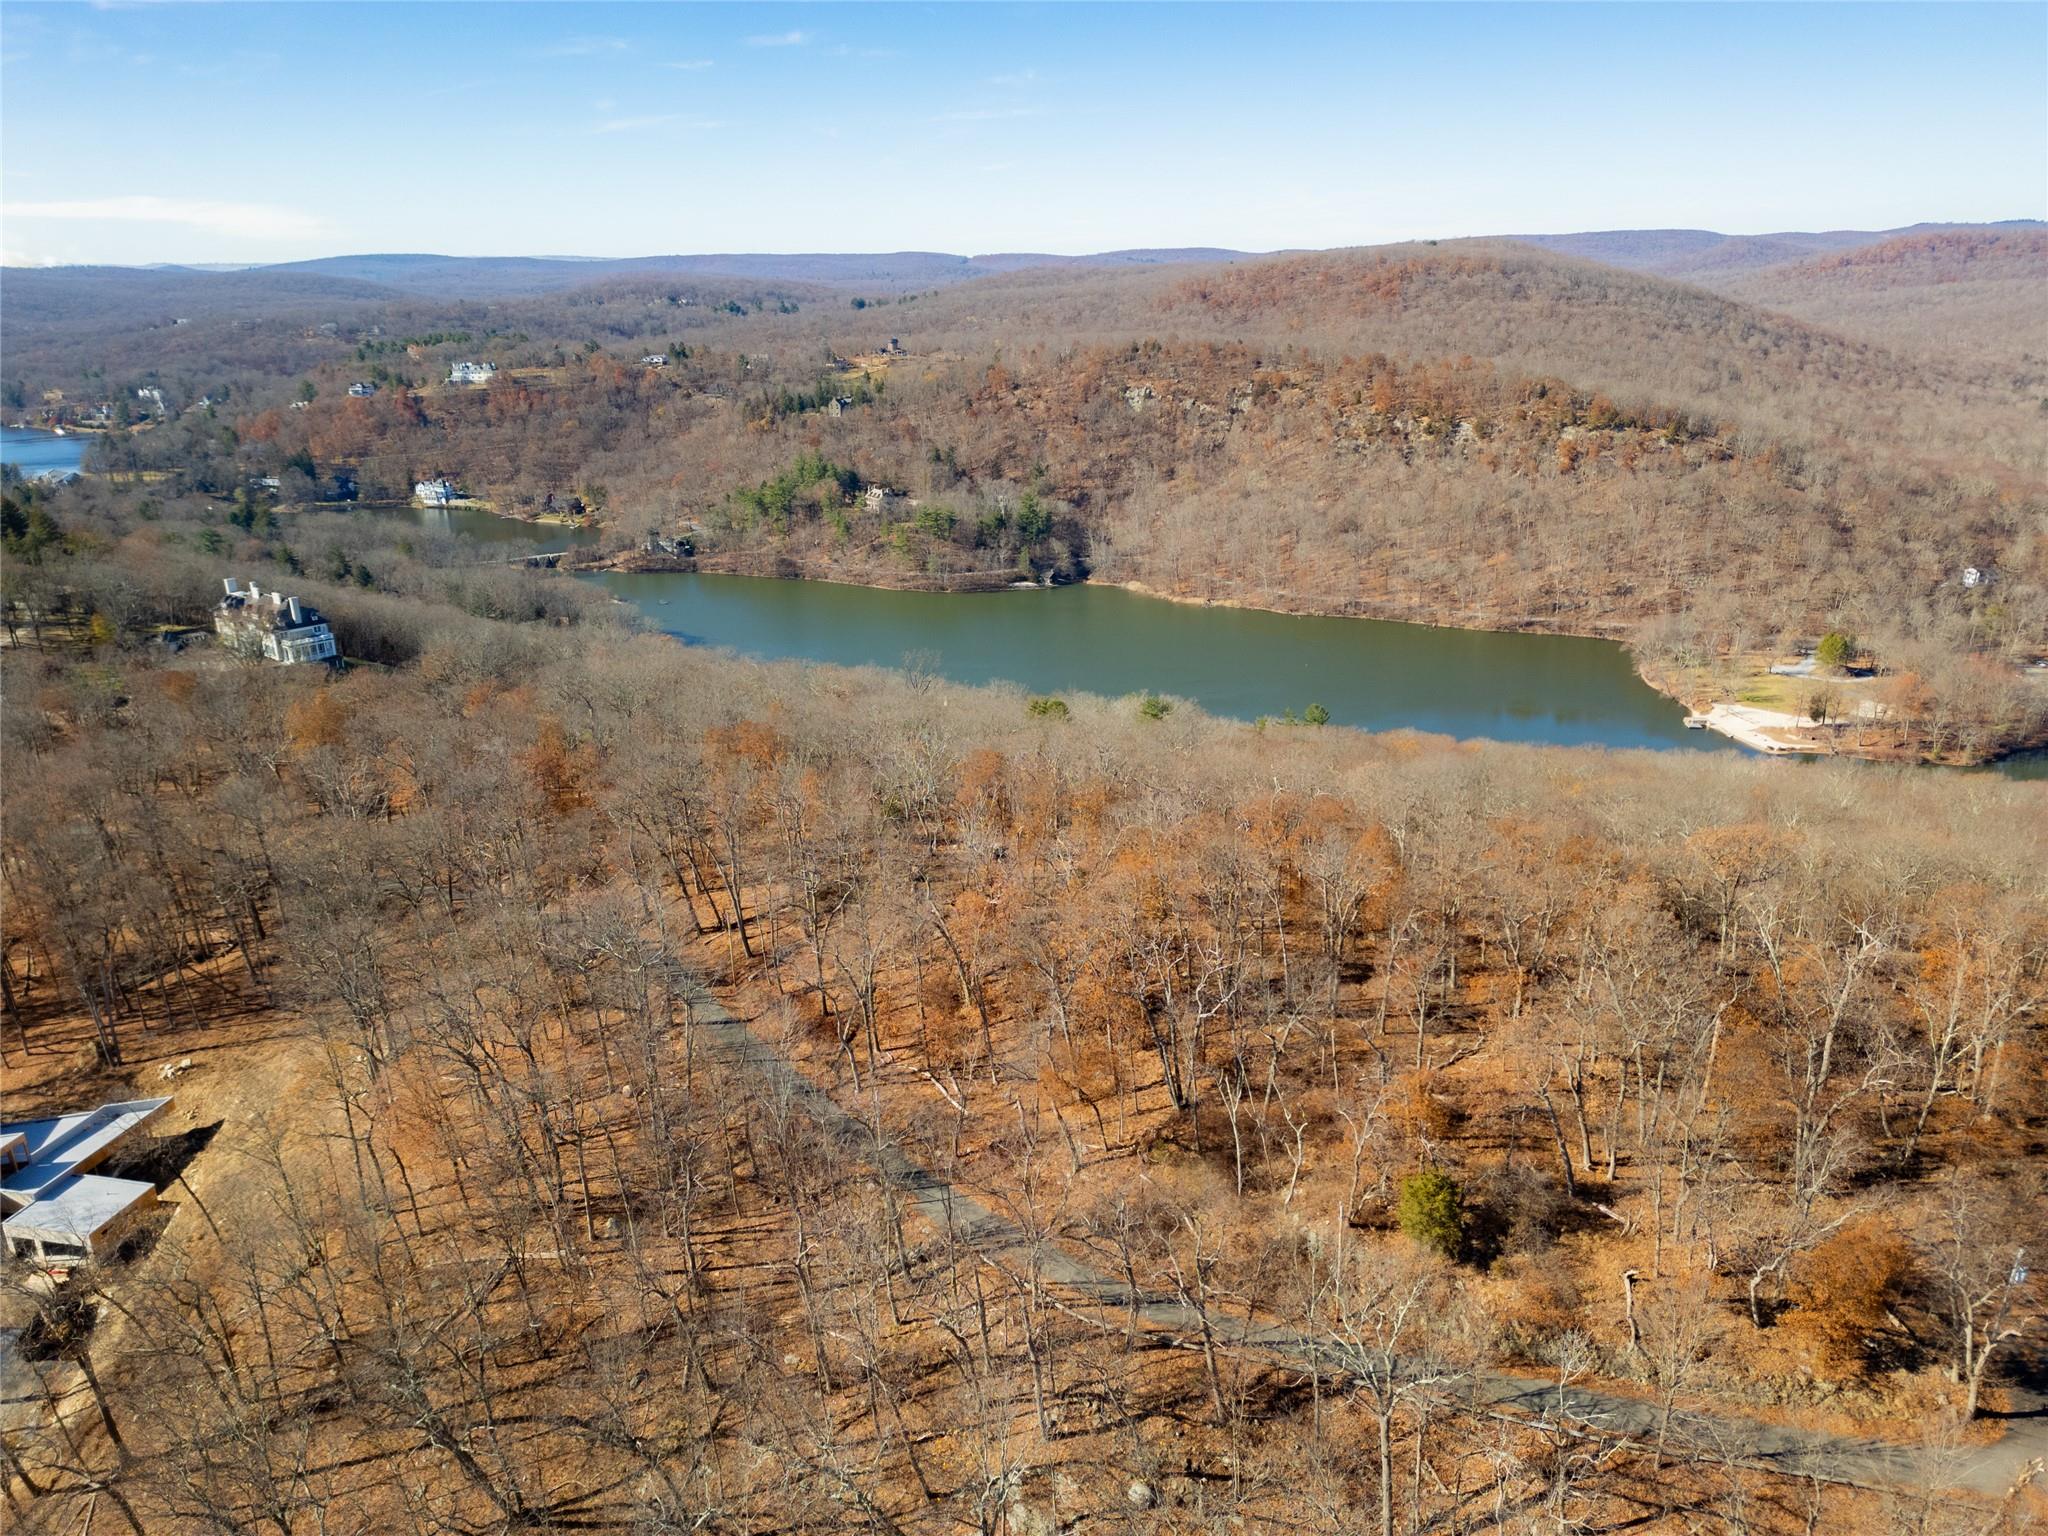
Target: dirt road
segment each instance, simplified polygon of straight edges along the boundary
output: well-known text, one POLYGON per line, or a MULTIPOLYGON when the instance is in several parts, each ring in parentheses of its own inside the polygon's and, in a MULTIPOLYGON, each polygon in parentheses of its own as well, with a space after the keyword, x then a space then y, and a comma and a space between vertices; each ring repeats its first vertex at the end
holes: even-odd
MULTIPOLYGON (((1076 1301, 1128 1315, 1133 1292, 1127 1282, 1045 1238, 1038 1238, 917 1164, 793 1065, 767 1040, 701 988, 691 997, 699 1036, 714 1052, 751 1070, 768 1094, 794 1102, 848 1157, 868 1161, 933 1227, 953 1233, 1002 1269, 1035 1274, 1076 1301)), ((1936 1449, 1860 1440, 1733 1415, 1679 1409, 1669 1429, 1670 1443, 1706 1450, 1731 1463, 1800 1478, 1871 1487, 1953 1490, 1998 1497, 2048 1462, 2048 1404, 2029 1404, 2032 1411, 2012 1420, 2004 1437, 1990 1446, 1936 1449)), ((1560 1389, 1555 1379, 1482 1371, 1447 1389, 1476 1409, 1602 1436, 1655 1442, 1662 1414, 1656 1402, 1576 1387, 1560 1389)), ((1212 1311, 1209 1321, 1215 1340, 1229 1349, 1337 1372, 1345 1362, 1330 1341, 1212 1311)), ((1140 1321, 1187 1347, 1198 1347, 1201 1315, 1177 1300, 1139 1293, 1140 1321)))

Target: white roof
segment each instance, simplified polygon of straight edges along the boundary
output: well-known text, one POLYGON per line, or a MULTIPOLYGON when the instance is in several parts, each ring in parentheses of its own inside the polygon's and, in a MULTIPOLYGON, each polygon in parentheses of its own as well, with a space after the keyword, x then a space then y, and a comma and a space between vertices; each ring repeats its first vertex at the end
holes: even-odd
POLYGON ((149 1182, 105 1177, 89 1173, 123 1141, 155 1119, 173 1101, 169 1096, 101 1105, 93 1110, 38 1120, 0 1125, 0 1148, 25 1150, 29 1164, 0 1180, 5 1205, 14 1208, 4 1221, 8 1235, 30 1235, 85 1244, 93 1233, 155 1193, 149 1182))
POLYGON ((8 1236, 25 1235, 88 1246, 92 1235, 137 1205, 154 1197, 154 1186, 146 1182, 87 1174, 67 1176, 43 1192, 29 1208, 5 1221, 4 1228, 8 1236))
POLYGON ((169 1096, 103 1105, 90 1111, 46 1119, 0 1125, 0 1137, 23 1139, 30 1156, 29 1166, 1 1180, 0 1184, 9 1194, 37 1197, 61 1178, 91 1168, 119 1142, 145 1125, 173 1101, 169 1096))

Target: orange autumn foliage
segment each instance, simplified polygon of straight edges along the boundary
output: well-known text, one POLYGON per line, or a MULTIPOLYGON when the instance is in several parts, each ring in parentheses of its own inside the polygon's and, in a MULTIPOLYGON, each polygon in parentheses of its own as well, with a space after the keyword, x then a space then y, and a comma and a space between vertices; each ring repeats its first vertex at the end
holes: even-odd
POLYGON ((1816 1247, 1795 1266, 1790 1292, 1795 1307, 1785 1324, 1811 1339, 1824 1361, 1839 1370, 1861 1370, 1866 1364, 1870 1340, 1893 1326, 1888 1318, 1898 1297, 1913 1277, 1914 1262, 1911 1244, 1886 1220, 1872 1215, 1850 1224, 1816 1247))

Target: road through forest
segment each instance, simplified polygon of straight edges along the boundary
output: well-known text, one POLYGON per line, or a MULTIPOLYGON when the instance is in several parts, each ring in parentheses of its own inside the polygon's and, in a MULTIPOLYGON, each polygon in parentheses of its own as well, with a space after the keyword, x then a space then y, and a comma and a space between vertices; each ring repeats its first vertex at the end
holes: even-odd
MULTIPOLYGON (((1083 1302, 1130 1315, 1133 1288, 1121 1278, 1026 1230, 917 1164, 803 1073, 769 1041, 700 987, 690 997, 694 1026, 710 1049, 758 1077, 769 1094, 798 1106, 844 1154, 872 1165, 914 1210, 939 1230, 952 1233, 1006 1273, 1028 1273, 1083 1302)), ((1797 1478, 1872 1487, 1955 1490, 1998 1498, 2048 1460, 2048 1412, 2033 1403, 2034 1412, 2011 1420, 2005 1436, 1990 1446, 1930 1447, 1861 1440, 1725 1413, 1678 1409, 1667 1431, 1671 1448, 1704 1451, 1726 1462, 1797 1478)), ((1554 1379, 1490 1371, 1464 1374, 1442 1390, 1474 1409, 1598 1437, 1623 1438, 1649 1446, 1657 1441, 1663 1411, 1653 1400, 1558 1385, 1554 1379)), ((1333 1341, 1211 1310, 1208 1321, 1216 1347, 1336 1375, 1344 1372, 1343 1351, 1333 1341)), ((1176 1299, 1139 1292, 1137 1318, 1183 1347, 1200 1347, 1202 1314, 1176 1299)))

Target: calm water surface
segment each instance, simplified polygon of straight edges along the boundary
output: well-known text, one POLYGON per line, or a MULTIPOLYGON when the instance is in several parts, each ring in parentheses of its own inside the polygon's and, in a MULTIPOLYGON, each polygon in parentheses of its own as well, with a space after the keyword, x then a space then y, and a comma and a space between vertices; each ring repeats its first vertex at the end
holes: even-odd
POLYGON ((19 467, 26 477, 52 471, 71 471, 79 469, 90 439, 87 435, 71 433, 61 436, 46 431, 5 427, 0 429, 0 462, 19 467))
POLYGON ((506 546, 504 553, 514 555, 524 549, 554 551, 595 542, 601 535, 595 527, 572 528, 565 525, 533 523, 501 516, 477 507, 435 508, 410 507, 382 514, 411 521, 428 531, 463 535, 482 543, 506 546))
POLYGON ((2048 781, 2048 750, 2036 750, 2014 755, 1992 766, 2006 777, 2020 780, 2037 781, 2048 781))
MULTIPOLYGON (((606 573, 590 576, 685 643, 718 646, 764 658, 897 667, 913 656, 951 680, 973 685, 1006 680, 1037 692, 1084 691, 1115 697, 1147 690, 1189 698, 1216 714, 1247 719, 1321 702, 1339 724, 1374 730, 1410 728, 1470 739, 1742 752, 1718 734, 1684 730, 1682 708, 1642 683, 1619 644, 1571 637, 1502 634, 1351 619, 1304 617, 1167 603, 1106 586, 986 594, 931 594, 715 575, 606 573)), ((600 532, 506 519, 477 508, 392 512, 430 531, 463 534, 513 554, 591 544, 600 532)), ((6 427, 0 434, 0 458, 29 474, 79 467, 91 438, 6 427)), ((2032 752, 1997 766, 2009 778, 2048 779, 2048 754, 2032 752)))
POLYGON ((1606 641, 1446 629, 1346 618, 1316 618, 1177 604, 1096 585, 980 594, 909 593, 809 582, 708 575, 604 573, 592 577, 685 643, 726 647, 752 656, 895 667, 919 652, 936 673, 961 683, 1013 682, 1038 693, 1081 691, 1116 697, 1146 690, 1188 698, 1219 715, 1248 719, 1322 703, 1338 724, 1373 730, 1410 728, 1468 739, 1741 752, 1720 735, 1683 729, 1684 710, 1640 681, 1623 647, 1606 641))

